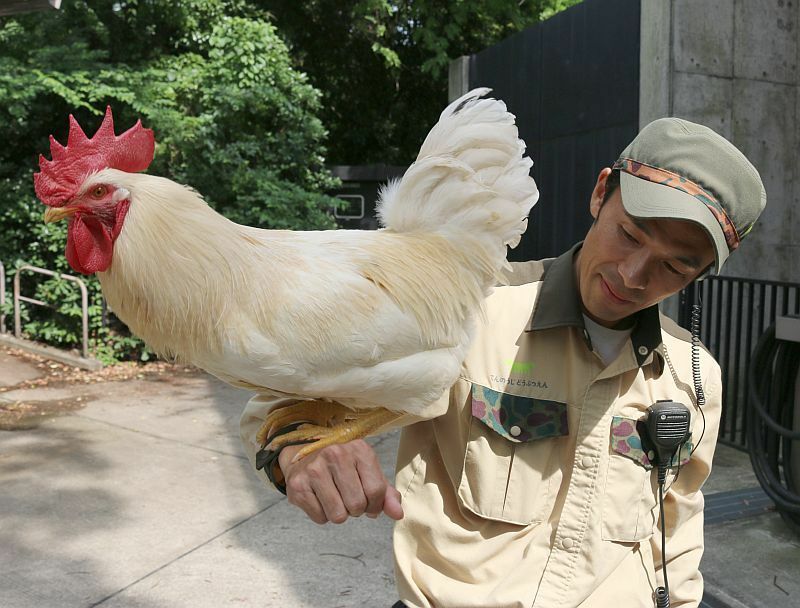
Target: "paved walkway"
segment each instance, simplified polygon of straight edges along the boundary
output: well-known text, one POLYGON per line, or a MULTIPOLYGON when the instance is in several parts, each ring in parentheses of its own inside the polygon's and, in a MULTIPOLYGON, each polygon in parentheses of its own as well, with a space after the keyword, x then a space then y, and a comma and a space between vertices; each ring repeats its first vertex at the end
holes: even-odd
MULTIPOLYGON (((358 607, 391 605, 395 598, 390 556, 391 523, 387 518, 354 520, 341 526, 319 527, 303 517, 275 491, 261 485, 243 455, 238 437, 238 417, 249 395, 205 375, 158 381, 137 380, 57 389, 31 389, 0 394, 6 400, 62 398, 65 392, 81 392, 90 402, 85 409, 47 421, 35 429, 0 433, 0 608, 136 607, 141 608, 245 606, 249 607, 358 607)), ((390 435, 376 446, 389 473, 393 463, 396 437, 390 435)))
MULTIPOLYGON (((201 374, 157 380, 136 380, 63 388, 41 388, 0 393, 0 399, 40 401, 79 397, 89 403, 84 409, 44 421, 38 428, 0 433, 0 608, 70 608, 74 607, 157 608, 282 607, 361 608, 390 606, 395 599, 391 558, 391 521, 383 517, 320 527, 308 521, 280 495, 260 484, 240 450, 237 419, 248 395, 201 374)), ((792 536, 775 513, 769 512, 739 520, 725 515, 707 530, 707 553, 702 566, 711 592, 707 607, 779 608, 800 605, 800 540, 792 536)), ((721 448, 708 494, 754 489, 756 484, 745 455, 721 448)), ((0 387, 37 372, 9 358, 0 358, 0 387)), ((388 475, 393 464, 397 433, 373 441, 388 475)))
POLYGON ((0 387, 13 386, 20 382, 37 378, 40 373, 36 368, 19 358, 0 350, 0 387))

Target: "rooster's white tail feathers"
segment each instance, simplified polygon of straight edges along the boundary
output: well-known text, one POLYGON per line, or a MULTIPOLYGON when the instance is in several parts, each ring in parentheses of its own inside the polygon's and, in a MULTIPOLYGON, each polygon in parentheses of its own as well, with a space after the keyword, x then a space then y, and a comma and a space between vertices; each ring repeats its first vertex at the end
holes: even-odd
POLYGON ((506 264, 506 246, 516 247, 527 225, 527 217, 538 196, 536 184, 529 174, 533 162, 524 156, 525 145, 519 138, 513 115, 509 113, 501 100, 482 99, 491 89, 481 88, 473 90, 452 103, 445 109, 424 142, 416 161, 407 171, 401 180, 390 183, 382 191, 377 213, 384 227, 397 232, 436 232, 470 249, 472 255, 484 256, 482 267, 491 269, 492 279, 497 278, 506 264))

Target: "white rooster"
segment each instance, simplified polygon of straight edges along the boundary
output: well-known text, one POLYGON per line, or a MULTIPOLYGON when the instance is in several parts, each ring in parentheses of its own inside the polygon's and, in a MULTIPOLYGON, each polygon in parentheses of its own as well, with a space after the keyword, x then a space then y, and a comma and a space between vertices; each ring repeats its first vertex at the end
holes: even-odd
POLYGON ((430 407, 455 381, 470 344, 473 319, 506 266, 506 247, 518 244, 538 194, 513 117, 500 100, 482 99, 489 89, 475 89, 447 107, 423 144, 417 159, 401 180, 383 190, 378 212, 384 229, 376 231, 293 231, 256 229, 234 223, 212 210, 194 190, 167 179, 140 173, 150 164, 154 151, 153 134, 139 124, 115 137, 110 108, 95 137, 88 139, 72 116, 66 147, 51 139, 52 161, 40 156, 40 172, 34 176, 37 195, 48 207, 45 222, 69 218, 66 254, 71 267, 83 274, 97 273, 106 299, 119 318, 159 354, 189 362, 233 385, 272 395, 297 397, 303 401, 272 412, 258 434, 263 446, 273 430, 297 420, 316 422, 275 439, 271 448, 293 441, 314 439, 297 454, 298 459, 324 446, 367 436, 406 413, 428 418, 444 413, 430 407))

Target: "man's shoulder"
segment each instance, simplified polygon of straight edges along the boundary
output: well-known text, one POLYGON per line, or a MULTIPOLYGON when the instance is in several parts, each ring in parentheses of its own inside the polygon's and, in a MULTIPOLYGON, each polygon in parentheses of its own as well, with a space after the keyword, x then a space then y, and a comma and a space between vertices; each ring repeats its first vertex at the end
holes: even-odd
POLYGON ((544 259, 519 262, 510 262, 510 267, 503 272, 504 281, 503 285, 510 286, 519 286, 539 282, 543 279, 547 267, 552 259, 544 259))
POLYGON ((522 262, 510 262, 509 267, 504 269, 501 282, 496 284, 492 292, 485 301, 482 318, 485 325, 496 331, 498 324, 502 325, 508 322, 515 323, 511 319, 527 321, 531 316, 533 307, 540 293, 544 275, 549 260, 535 260, 522 262))
MULTIPOLYGON (((690 332, 676 323, 676 321, 660 312, 659 317, 662 334, 662 340, 667 349, 679 352, 683 355, 690 356, 691 345, 692 337, 690 332)), ((708 358, 717 365, 715 358, 708 348, 700 341, 700 347, 701 357, 708 358)))
POLYGON ((691 341, 691 333, 679 325, 671 318, 662 313, 659 313, 659 319, 662 331, 663 337, 672 341, 684 342, 690 345, 691 341))

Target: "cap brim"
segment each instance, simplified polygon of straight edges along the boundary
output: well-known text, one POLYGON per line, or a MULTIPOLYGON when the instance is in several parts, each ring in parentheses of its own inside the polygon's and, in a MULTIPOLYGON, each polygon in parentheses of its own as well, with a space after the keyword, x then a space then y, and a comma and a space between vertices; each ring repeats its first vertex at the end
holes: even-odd
POLYGON ((712 212, 700 201, 689 194, 672 187, 643 179, 621 171, 620 176, 621 191, 624 208, 631 216, 644 219, 670 219, 691 221, 700 225, 710 237, 715 249, 715 273, 718 273, 729 255, 729 251, 722 228, 712 212))

